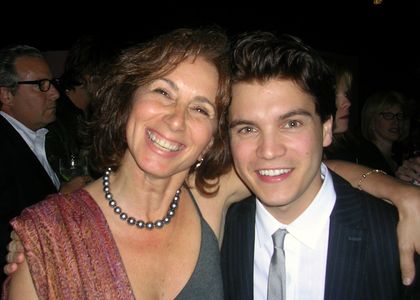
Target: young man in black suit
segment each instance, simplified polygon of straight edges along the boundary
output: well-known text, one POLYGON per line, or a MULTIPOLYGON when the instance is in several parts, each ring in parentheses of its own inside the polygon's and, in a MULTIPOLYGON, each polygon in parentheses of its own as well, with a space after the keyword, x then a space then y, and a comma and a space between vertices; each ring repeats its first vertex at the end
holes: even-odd
POLYGON ((413 287, 406 289, 401 282, 396 227, 398 220, 398 213, 391 205, 379 200, 372 199, 366 194, 352 187, 322 163, 323 149, 331 143, 335 101, 334 78, 327 65, 315 51, 294 37, 286 36, 279 38, 272 34, 263 32, 257 32, 241 36, 234 48, 232 102, 228 114, 230 142, 235 167, 240 177, 255 195, 231 206, 226 217, 224 240, 222 247, 222 264, 226 299, 267 299, 268 278, 273 247, 272 234, 280 228, 287 230, 284 243, 285 265, 285 299, 400 299, 412 292, 413 287))

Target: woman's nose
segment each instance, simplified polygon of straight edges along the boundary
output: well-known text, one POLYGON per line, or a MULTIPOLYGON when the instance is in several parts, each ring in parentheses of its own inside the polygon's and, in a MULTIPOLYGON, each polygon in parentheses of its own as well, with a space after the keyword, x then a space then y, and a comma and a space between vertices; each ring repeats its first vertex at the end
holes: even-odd
POLYGON ((169 126, 172 130, 181 130, 185 129, 186 113, 184 108, 179 106, 175 106, 171 108, 171 110, 165 118, 165 121, 169 126))

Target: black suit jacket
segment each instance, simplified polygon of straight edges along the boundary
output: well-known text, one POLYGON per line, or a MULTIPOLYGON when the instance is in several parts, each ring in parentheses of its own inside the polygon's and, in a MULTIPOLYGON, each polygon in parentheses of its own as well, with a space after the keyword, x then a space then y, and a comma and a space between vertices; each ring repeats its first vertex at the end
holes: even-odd
MULTIPOLYGON (((382 299, 400 299, 409 298, 414 288, 404 289, 401 282, 398 248, 397 244, 396 229, 398 218, 397 212, 392 206, 385 203, 353 188, 345 181, 337 175, 332 173, 335 188, 337 195, 336 203, 330 217, 330 226, 324 299, 382 299)), ((245 200, 230 206, 226 218, 224 238, 222 246, 222 266, 225 294, 225 299, 253 299, 253 272, 256 200, 254 195, 245 200)))
MULTIPOLYGON (((10 219, 18 215, 22 209, 35 203, 43 199, 49 194, 57 192, 57 190, 49 176, 35 155, 20 135, 6 119, 0 115, 0 263, 1 268, 5 265, 6 246, 10 239, 11 226, 9 224, 10 219)), ((4 279, 3 272, 0 272, 0 279, 4 279)))

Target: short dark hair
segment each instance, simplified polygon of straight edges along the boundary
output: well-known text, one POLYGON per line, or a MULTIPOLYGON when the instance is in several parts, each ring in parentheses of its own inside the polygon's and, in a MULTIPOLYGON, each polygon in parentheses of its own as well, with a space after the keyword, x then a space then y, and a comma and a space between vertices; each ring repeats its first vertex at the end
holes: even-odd
POLYGON ((286 79, 294 81, 301 89, 315 98, 315 105, 316 111, 320 116, 322 123, 335 114, 335 83, 334 76, 328 65, 319 53, 298 38, 291 35, 285 34, 278 36, 271 32, 256 31, 240 35, 233 47, 232 70, 232 83, 257 81, 264 82, 273 79, 286 79))

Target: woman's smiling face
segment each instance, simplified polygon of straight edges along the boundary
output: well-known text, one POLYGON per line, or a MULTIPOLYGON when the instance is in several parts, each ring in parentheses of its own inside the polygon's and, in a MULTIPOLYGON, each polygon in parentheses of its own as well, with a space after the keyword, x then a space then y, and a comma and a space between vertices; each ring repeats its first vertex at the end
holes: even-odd
POLYGON ((208 148, 211 144, 213 135, 216 129, 217 120, 216 99, 218 88, 218 73, 216 68, 199 56, 194 60, 188 59, 181 63, 170 73, 137 90, 134 96, 133 107, 128 119, 126 132, 127 136, 128 152, 140 168, 146 173, 159 177, 165 177, 181 172, 187 173, 189 169, 208 148))

